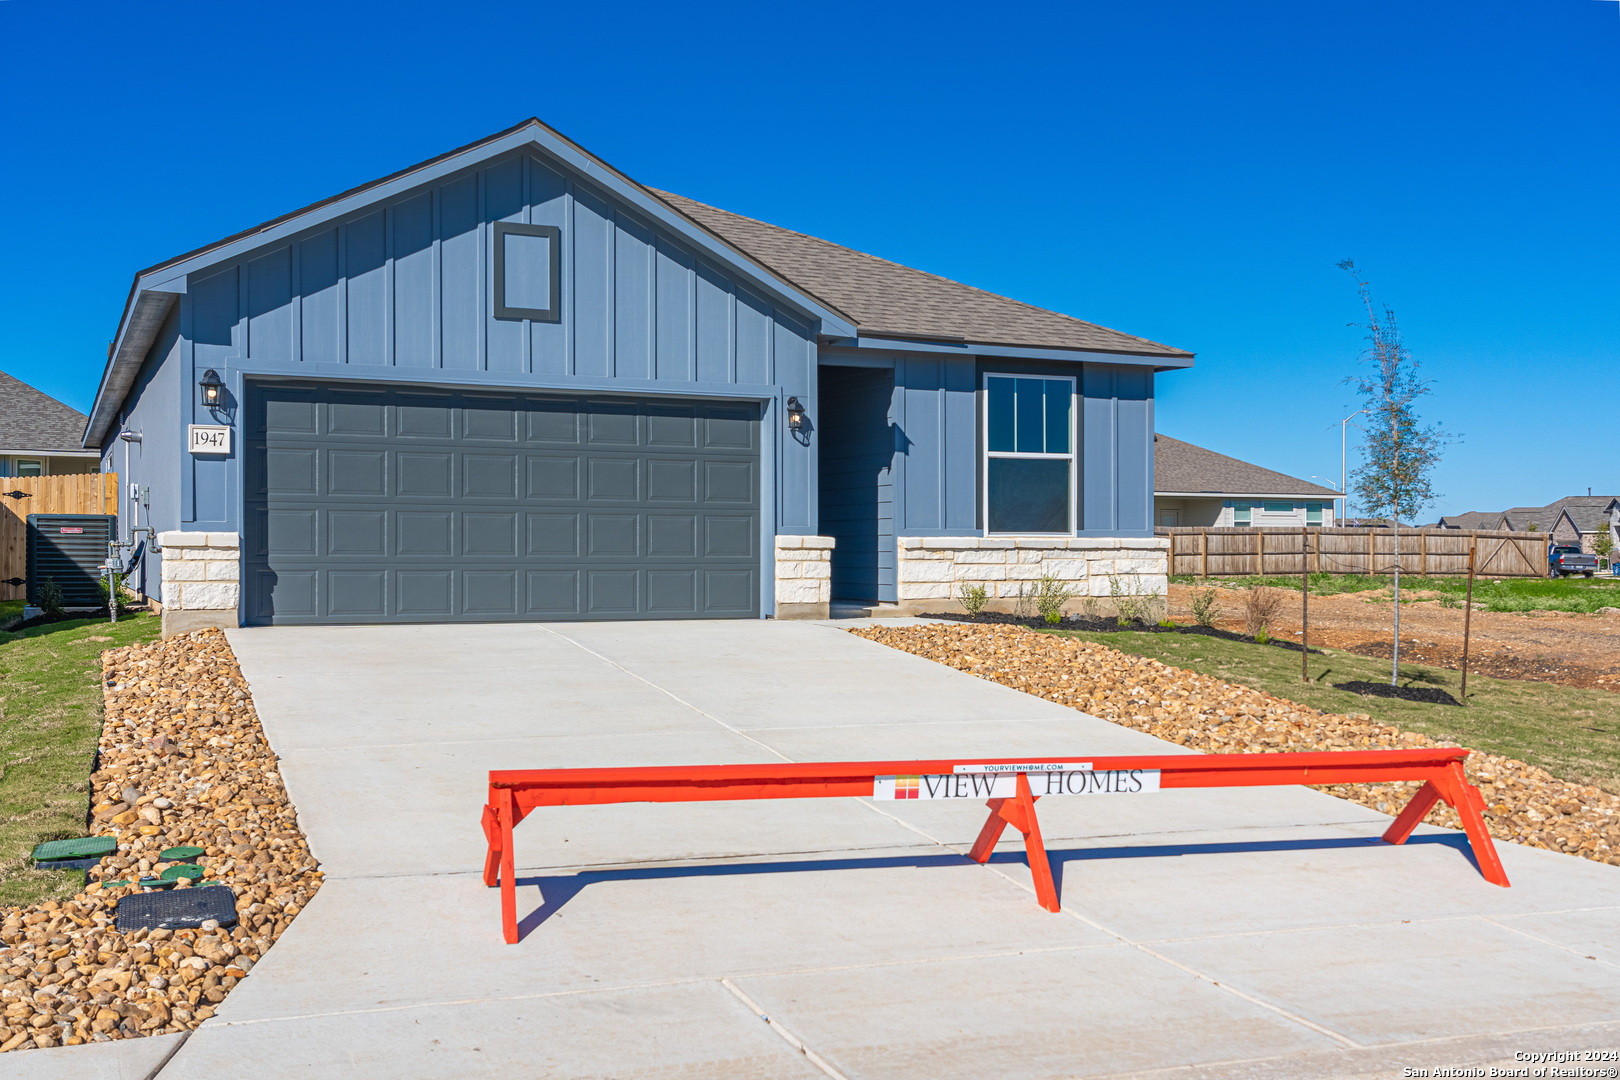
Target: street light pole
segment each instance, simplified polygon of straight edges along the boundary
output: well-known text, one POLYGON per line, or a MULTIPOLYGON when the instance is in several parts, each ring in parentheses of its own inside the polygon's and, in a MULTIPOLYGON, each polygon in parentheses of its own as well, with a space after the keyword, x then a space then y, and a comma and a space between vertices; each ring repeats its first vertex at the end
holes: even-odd
POLYGON ((1352 413, 1341 421, 1341 480, 1340 491, 1343 504, 1339 516, 1341 526, 1347 514, 1348 505, 1347 492, 1347 425, 1354 417, 1367 413, 1365 408, 1352 413))

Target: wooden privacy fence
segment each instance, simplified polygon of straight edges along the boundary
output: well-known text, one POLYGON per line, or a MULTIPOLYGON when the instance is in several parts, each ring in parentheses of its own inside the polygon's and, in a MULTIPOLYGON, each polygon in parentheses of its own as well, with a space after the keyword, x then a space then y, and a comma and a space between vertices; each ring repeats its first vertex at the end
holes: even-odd
MULTIPOLYGON (((1396 533, 1388 528, 1310 528, 1307 566, 1302 566, 1303 535, 1299 529, 1223 528, 1156 528, 1156 535, 1170 539, 1170 574, 1199 576, 1298 575, 1305 569, 1314 572, 1387 575, 1393 572, 1396 560, 1396 533)), ((1491 577, 1546 577, 1548 534, 1532 532, 1402 529, 1399 534, 1401 572, 1422 575, 1465 575, 1470 543, 1476 545, 1476 574, 1491 577)))
POLYGON ((63 513, 84 514, 116 514, 118 505, 118 478, 116 473, 91 473, 42 477, 0 478, 0 600, 25 599, 26 585, 4 584, 7 579, 26 579, 26 519, 29 514, 63 513))

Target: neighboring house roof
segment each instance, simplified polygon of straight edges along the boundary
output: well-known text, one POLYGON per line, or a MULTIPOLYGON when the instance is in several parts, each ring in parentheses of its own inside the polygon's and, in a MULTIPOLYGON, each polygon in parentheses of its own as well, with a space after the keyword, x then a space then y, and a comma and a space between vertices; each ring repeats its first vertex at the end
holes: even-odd
POLYGON ((30 451, 35 452, 77 453, 82 451, 81 437, 86 423, 85 415, 10 375, 0 372, 0 452, 30 451))
POLYGON ((1616 515, 1620 510, 1620 497, 1610 496, 1573 496, 1558 500, 1549 506, 1561 506, 1567 512, 1578 531, 1584 534, 1600 532, 1616 519, 1616 515))
POLYGON ((1533 524, 1535 532, 1551 533, 1557 528, 1561 519, 1568 518, 1571 530, 1579 531, 1573 519, 1562 506, 1554 504, 1544 507, 1519 507, 1511 508, 1503 512, 1504 528, 1519 531, 1528 531, 1533 524))
POLYGON ((1338 499, 1338 491, 1271 470, 1179 440, 1155 433, 1154 491, 1156 495, 1272 496, 1338 499))
POLYGON ((953 341, 961 343, 1070 349, 1188 358, 1190 353, 999 295, 798 232, 718 209, 682 196, 654 190, 655 196, 854 319, 864 334, 953 341))
POLYGON ((830 336, 904 337, 951 344, 1092 351, 1163 359, 1178 368, 1191 364, 1191 353, 1079 320, 646 187, 538 120, 529 121, 162 262, 136 274, 83 440, 95 444, 108 432, 146 354, 178 300, 187 274, 287 238, 326 219, 337 219, 482 160, 528 145, 544 152, 630 204, 642 215, 724 261, 733 262, 822 321, 830 336))
POLYGON ((1485 512, 1471 511, 1460 514, 1445 516, 1439 519, 1439 528, 1474 531, 1497 530, 1505 528, 1503 523, 1504 515, 1500 512, 1485 512))

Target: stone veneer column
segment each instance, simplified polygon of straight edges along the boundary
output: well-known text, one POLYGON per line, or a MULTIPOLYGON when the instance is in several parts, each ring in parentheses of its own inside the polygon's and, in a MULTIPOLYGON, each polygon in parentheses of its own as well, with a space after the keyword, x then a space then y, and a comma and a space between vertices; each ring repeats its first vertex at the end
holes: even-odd
POLYGON ((899 603, 905 614, 956 609, 961 585, 983 585, 988 597, 987 610, 1012 611, 1020 588, 1032 588, 1035 582, 1047 574, 1073 587, 1078 597, 1064 606, 1068 612, 1082 607, 1081 597, 1109 598, 1116 580, 1127 593, 1168 595, 1168 540, 1163 538, 1051 537, 901 537, 897 539, 899 603))
POLYGON ((775 541, 775 579, 776 619, 827 619, 830 613, 830 561, 835 538, 818 536, 776 536, 775 541))
POLYGON ((234 627, 239 625, 240 567, 240 534, 233 532, 206 532, 173 531, 160 534, 157 540, 162 549, 162 636, 167 637, 207 627, 234 627))

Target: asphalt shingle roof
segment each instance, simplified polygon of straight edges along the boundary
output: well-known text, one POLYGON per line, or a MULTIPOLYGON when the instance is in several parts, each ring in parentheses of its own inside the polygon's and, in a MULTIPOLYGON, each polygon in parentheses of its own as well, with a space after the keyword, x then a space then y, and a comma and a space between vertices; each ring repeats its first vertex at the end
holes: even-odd
POLYGON ((1182 492, 1218 494, 1300 496, 1337 498, 1339 493, 1332 489, 1267 469, 1160 434, 1155 434, 1154 488, 1156 492, 1182 492))
POLYGON ((0 450, 80 451, 87 420, 85 415, 7 374, 0 372, 0 450))
POLYGON ((863 331, 879 335, 956 340, 979 344, 1091 350, 1187 359, 1190 353, 989 292, 808 235, 721 210, 678 195, 654 190, 653 194, 716 235, 854 321, 863 331))

